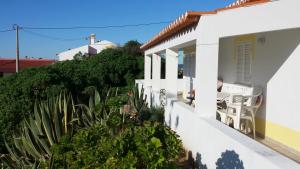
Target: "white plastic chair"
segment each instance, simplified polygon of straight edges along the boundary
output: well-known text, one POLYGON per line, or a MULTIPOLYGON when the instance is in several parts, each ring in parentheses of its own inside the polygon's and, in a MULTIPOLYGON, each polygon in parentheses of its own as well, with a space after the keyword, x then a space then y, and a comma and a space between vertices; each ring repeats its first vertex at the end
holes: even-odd
POLYGON ((242 114, 241 119, 249 120, 252 124, 252 130, 254 139, 256 138, 256 134, 255 117, 258 110, 261 106, 263 100, 263 96, 262 95, 258 95, 256 99, 256 103, 251 106, 246 106, 242 107, 245 109, 245 115, 243 115, 242 114))
MULTIPOLYGON (((232 96, 232 98, 231 103, 227 105, 227 118, 232 118, 234 122, 234 128, 241 130, 241 124, 235 122, 242 120, 247 120, 251 122, 252 126, 253 133, 253 137, 256 138, 255 127, 255 118, 256 114, 262 103, 263 97, 262 98, 262 93, 260 88, 255 88, 255 94, 250 96, 236 95, 232 96)), ((228 121, 228 119, 225 120, 228 121)), ((246 128, 248 127, 247 125, 246 128)))
POLYGON ((220 106, 225 100, 227 107, 228 105, 231 109, 231 111, 236 111, 237 118, 234 121, 234 128, 239 129, 240 129, 240 118, 241 106, 244 104, 241 104, 242 99, 243 100, 242 96, 251 95, 253 94, 254 88, 252 87, 247 86, 239 84, 223 83, 222 85, 221 92, 217 94, 223 94, 227 95, 228 94, 230 96, 222 98, 224 99, 219 100, 217 97, 217 112, 220 116, 223 123, 228 124, 228 119, 227 117, 228 109, 221 109, 224 107, 220 106))

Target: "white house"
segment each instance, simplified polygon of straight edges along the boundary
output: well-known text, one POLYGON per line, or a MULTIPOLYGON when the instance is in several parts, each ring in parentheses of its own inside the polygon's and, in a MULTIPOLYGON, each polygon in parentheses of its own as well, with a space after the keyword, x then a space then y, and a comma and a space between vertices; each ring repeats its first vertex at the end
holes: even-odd
POLYGON ((74 55, 78 54, 79 52, 83 55, 85 56, 89 56, 94 55, 99 53, 103 50, 109 48, 115 48, 118 46, 114 43, 106 40, 97 41, 96 43, 96 38, 95 34, 91 34, 89 38, 90 40, 90 44, 88 45, 86 45, 65 51, 58 54, 57 54, 59 57, 59 61, 69 60, 73 60, 74 55))
MULTIPOLYGON (((145 69, 144 79, 135 80, 141 89, 143 85, 149 103, 153 106, 165 106, 165 123, 178 133, 186 149, 192 152, 194 159, 210 168, 222 167, 233 168, 285 168, 300 168, 300 110, 298 106, 300 93, 300 18, 300 0, 239 0, 224 8, 206 12, 188 12, 181 16, 146 43, 141 47, 145 52, 145 69), (262 104, 255 115, 254 123, 256 128, 252 133, 256 133, 257 137, 253 139, 251 133, 245 134, 249 130, 242 126, 249 122, 243 119, 244 115, 239 112, 245 109, 245 103, 237 104, 239 108, 232 112, 228 111, 221 115, 217 105, 221 92, 216 91, 218 78, 223 80, 222 90, 228 86, 239 87, 239 91, 228 92, 228 98, 233 99, 236 94, 240 95, 243 99, 248 97, 243 92, 249 89, 259 88, 262 92, 257 98, 255 103, 248 104, 258 105, 257 100, 262 100, 262 104), (183 56, 183 78, 178 78, 178 59, 183 56), (195 102, 191 105, 187 104, 187 97, 195 92, 195 102), (167 94, 166 105, 162 100, 163 88, 167 94), (226 124, 222 121, 222 115, 226 116, 226 124), (234 126, 227 125, 233 121, 234 126), (165 60, 165 64, 161 64, 163 59, 165 60), (160 68, 165 65, 165 69, 160 68), (161 78, 164 73, 165 77, 161 78)), ((228 104, 224 109, 228 110, 228 104)))

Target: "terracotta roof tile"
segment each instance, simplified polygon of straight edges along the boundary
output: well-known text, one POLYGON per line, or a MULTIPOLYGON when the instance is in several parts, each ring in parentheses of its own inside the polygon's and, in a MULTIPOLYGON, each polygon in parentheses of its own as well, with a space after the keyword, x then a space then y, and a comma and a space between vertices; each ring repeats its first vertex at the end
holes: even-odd
MULTIPOLYGON (((19 62, 20 66, 20 70, 22 70, 28 68, 35 67, 39 67, 49 65, 55 63, 55 61, 54 60, 44 59, 20 59, 19 62)), ((14 73, 16 68, 15 69, 16 65, 15 59, 7 58, 0 58, 0 72, 9 73, 14 73)))
POLYGON ((224 8, 220 8, 213 11, 205 12, 187 12, 178 18, 161 31, 155 36, 150 40, 143 45, 141 47, 142 51, 150 48, 166 39, 180 31, 194 24, 198 23, 199 20, 202 15, 215 14, 222 11, 242 7, 249 6, 262 3, 268 2, 271 0, 237 0, 237 1, 229 5, 224 8))
POLYGON ((221 11, 233 9, 241 7, 249 6, 258 4, 263 3, 270 2, 270 0, 237 0, 237 1, 229 5, 224 8, 222 8, 216 9, 217 12, 221 12, 221 11))

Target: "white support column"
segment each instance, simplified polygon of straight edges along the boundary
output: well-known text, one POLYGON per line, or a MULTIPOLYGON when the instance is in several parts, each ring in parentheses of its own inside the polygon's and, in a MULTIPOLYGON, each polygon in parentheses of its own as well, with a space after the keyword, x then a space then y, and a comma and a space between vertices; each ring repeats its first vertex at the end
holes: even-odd
POLYGON ((144 58, 144 77, 145 81, 148 81, 146 82, 150 81, 151 77, 150 79, 151 73, 151 56, 147 55, 145 55, 144 58))
POLYGON ((153 60, 152 67, 153 65, 152 69, 153 71, 152 76, 152 80, 153 84, 152 86, 154 91, 159 91, 160 89, 160 85, 161 69, 161 57, 159 55, 155 54, 152 55, 153 60))
MULTIPOLYGON (((215 118, 216 114, 216 108, 217 86, 218 64, 218 53, 219 47, 218 43, 211 43, 211 45, 201 45, 205 43, 197 40, 196 52, 196 80, 195 88, 196 86, 195 101, 195 109, 197 113, 201 116, 209 116, 215 118)), ((218 39, 215 39, 214 42, 218 42, 218 39)))
POLYGON ((166 73, 167 91, 168 93, 176 96, 177 94, 177 90, 178 68, 178 53, 173 51, 174 50, 166 49, 166 73))
POLYGON ((145 95, 147 95, 147 102, 150 107, 151 105, 151 94, 152 86, 151 88, 152 83, 151 74, 151 61, 152 55, 145 55, 144 58, 145 58, 144 63, 144 86, 143 86, 145 91, 145 95))

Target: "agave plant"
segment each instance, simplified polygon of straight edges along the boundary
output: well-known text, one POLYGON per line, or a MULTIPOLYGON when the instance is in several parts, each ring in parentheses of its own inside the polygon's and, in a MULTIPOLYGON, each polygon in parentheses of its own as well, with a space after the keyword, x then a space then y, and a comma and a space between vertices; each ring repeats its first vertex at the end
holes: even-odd
POLYGON ((38 168, 41 161, 42 162, 48 160, 50 165, 49 168, 52 168, 53 158, 50 148, 55 144, 60 143, 62 136, 67 135, 71 137, 76 130, 80 128, 89 127, 98 123, 106 125, 110 115, 110 112, 116 112, 117 109, 107 107, 107 102, 112 92, 112 95, 118 95, 118 89, 107 92, 105 97, 102 100, 99 93, 95 87, 89 87, 83 92, 89 96, 89 101, 88 105, 82 104, 75 105, 71 93, 62 92, 59 96, 54 97, 50 97, 45 101, 35 101, 33 116, 25 120, 21 128, 20 132, 13 137, 14 146, 10 146, 5 142, 9 154, 3 155, 0 154, 0 164, 3 163, 5 167, 14 168, 38 168))
POLYGON ((147 101, 146 103, 147 95, 144 94, 144 88, 142 87, 140 92, 138 86, 139 85, 135 85, 131 90, 129 93, 129 101, 130 109, 133 111, 131 112, 133 117, 137 119, 136 120, 140 121, 140 122, 144 120, 146 113, 147 115, 148 106, 147 101))
POLYGON ((78 109, 78 116, 80 117, 79 120, 80 124, 81 124, 86 127, 89 127, 97 123, 105 124, 108 118, 109 118, 109 114, 110 110, 109 109, 106 105, 108 100, 111 95, 111 93, 109 89, 105 97, 101 101, 101 97, 99 93, 95 87, 88 87, 84 92, 84 93, 89 95, 89 101, 88 106, 84 104, 81 104, 77 105, 78 109))
POLYGON ((144 94, 144 88, 142 87, 140 92, 138 86, 139 85, 136 85, 132 88, 131 92, 132 91, 130 95, 131 95, 130 100, 133 107, 136 112, 140 112, 144 109, 147 108, 147 104, 146 99, 147 99, 147 95, 144 94))
POLYGON ((146 99, 147 99, 147 95, 145 95, 143 86, 139 92, 138 85, 134 86, 129 94, 130 97, 129 98, 130 108, 127 109, 131 110, 135 117, 139 122, 142 122, 147 120, 160 122, 163 123, 164 119, 164 108, 162 107, 152 107, 152 105, 149 109, 146 99))
POLYGON ((75 128, 78 127, 78 117, 76 113, 74 102, 71 95, 64 92, 57 97, 49 98, 45 101, 36 102, 34 108, 34 116, 25 120, 23 125, 20 134, 13 136, 14 146, 10 147, 6 142, 6 147, 9 153, 8 155, 2 155, 1 160, 8 166, 12 168, 22 168, 25 166, 36 166, 40 161, 44 161, 50 159, 51 155, 50 149, 53 144, 59 143, 62 136, 67 134, 72 135, 75 128))

